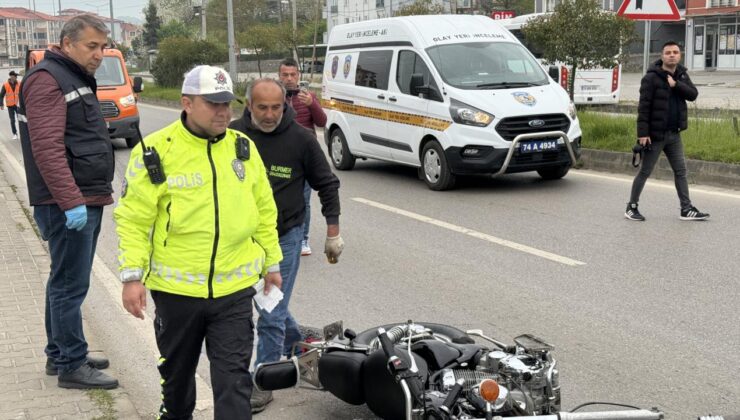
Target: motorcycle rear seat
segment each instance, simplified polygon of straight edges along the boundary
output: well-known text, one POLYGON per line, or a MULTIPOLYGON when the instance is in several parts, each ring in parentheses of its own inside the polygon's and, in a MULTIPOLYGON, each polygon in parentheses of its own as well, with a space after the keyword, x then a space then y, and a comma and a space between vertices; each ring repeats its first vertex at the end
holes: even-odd
POLYGON ((337 351, 325 353, 319 360, 319 380, 323 387, 341 400, 354 405, 361 405, 365 403, 363 383, 363 377, 364 363, 367 358, 366 354, 357 352, 337 351))

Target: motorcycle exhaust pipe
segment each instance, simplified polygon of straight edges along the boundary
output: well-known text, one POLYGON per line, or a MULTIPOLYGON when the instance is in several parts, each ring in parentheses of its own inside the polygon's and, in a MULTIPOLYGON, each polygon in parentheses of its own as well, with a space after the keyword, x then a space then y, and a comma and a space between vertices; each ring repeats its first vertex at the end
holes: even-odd
POLYGON ((299 386, 299 369, 298 358, 294 356, 291 359, 282 361, 259 364, 255 370, 253 380, 256 389, 262 391, 271 391, 295 387, 299 386))

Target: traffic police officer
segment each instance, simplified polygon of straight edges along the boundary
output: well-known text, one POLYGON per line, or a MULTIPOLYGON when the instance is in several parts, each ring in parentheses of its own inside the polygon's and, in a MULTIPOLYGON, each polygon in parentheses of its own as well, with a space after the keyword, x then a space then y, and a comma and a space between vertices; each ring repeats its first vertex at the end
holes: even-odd
POLYGON ((182 90, 183 113, 178 121, 146 137, 141 145, 132 151, 119 203, 114 213, 120 242, 119 258, 125 308, 133 315, 142 319, 146 303, 145 287, 150 289, 155 306, 155 334, 161 356, 159 362, 163 401, 159 412, 162 419, 191 418, 195 405, 195 373, 204 338, 210 365, 216 419, 251 418, 250 398, 252 385, 249 368, 253 344, 252 298, 255 293, 254 285, 264 275, 266 292, 281 285, 279 263, 282 258, 276 227, 277 211, 264 165, 253 143, 237 131, 227 128, 231 118, 229 104, 234 98, 231 79, 222 68, 198 65, 186 75, 182 90))

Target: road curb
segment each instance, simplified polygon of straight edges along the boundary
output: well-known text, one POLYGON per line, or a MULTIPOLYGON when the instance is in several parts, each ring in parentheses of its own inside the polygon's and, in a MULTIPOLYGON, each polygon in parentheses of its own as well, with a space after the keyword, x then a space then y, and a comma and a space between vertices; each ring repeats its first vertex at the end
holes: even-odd
MULTIPOLYGON (((707 185, 740 190, 740 165, 689 159, 686 160, 689 183, 707 185)), ((632 166, 632 154, 628 153, 589 149, 581 149, 580 168, 635 175, 639 169, 632 166)), ((650 177, 657 179, 670 180, 674 178, 672 170, 665 156, 661 156, 650 177)))

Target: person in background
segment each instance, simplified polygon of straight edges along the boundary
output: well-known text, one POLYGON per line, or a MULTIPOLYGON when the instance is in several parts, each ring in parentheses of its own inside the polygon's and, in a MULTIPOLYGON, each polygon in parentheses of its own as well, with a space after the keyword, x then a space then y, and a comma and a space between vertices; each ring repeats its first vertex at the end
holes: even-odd
POLYGON ((17 140, 16 118, 20 84, 17 79, 18 74, 14 71, 9 71, 9 78, 0 88, 0 111, 4 109, 3 100, 4 100, 7 107, 10 120, 12 135, 13 140, 17 140))
MULTIPOLYGON (((319 101, 313 93, 299 85, 301 77, 301 73, 297 62, 291 58, 286 58, 280 63, 278 75, 286 90, 286 102, 294 108, 296 114, 295 121, 302 126, 308 129, 316 135, 315 127, 325 127, 327 118, 321 106, 319 101)), ((307 182, 304 187, 305 215, 303 226, 303 239, 301 245, 301 255, 306 256, 311 255, 312 251, 309 244, 311 188, 307 182)))

